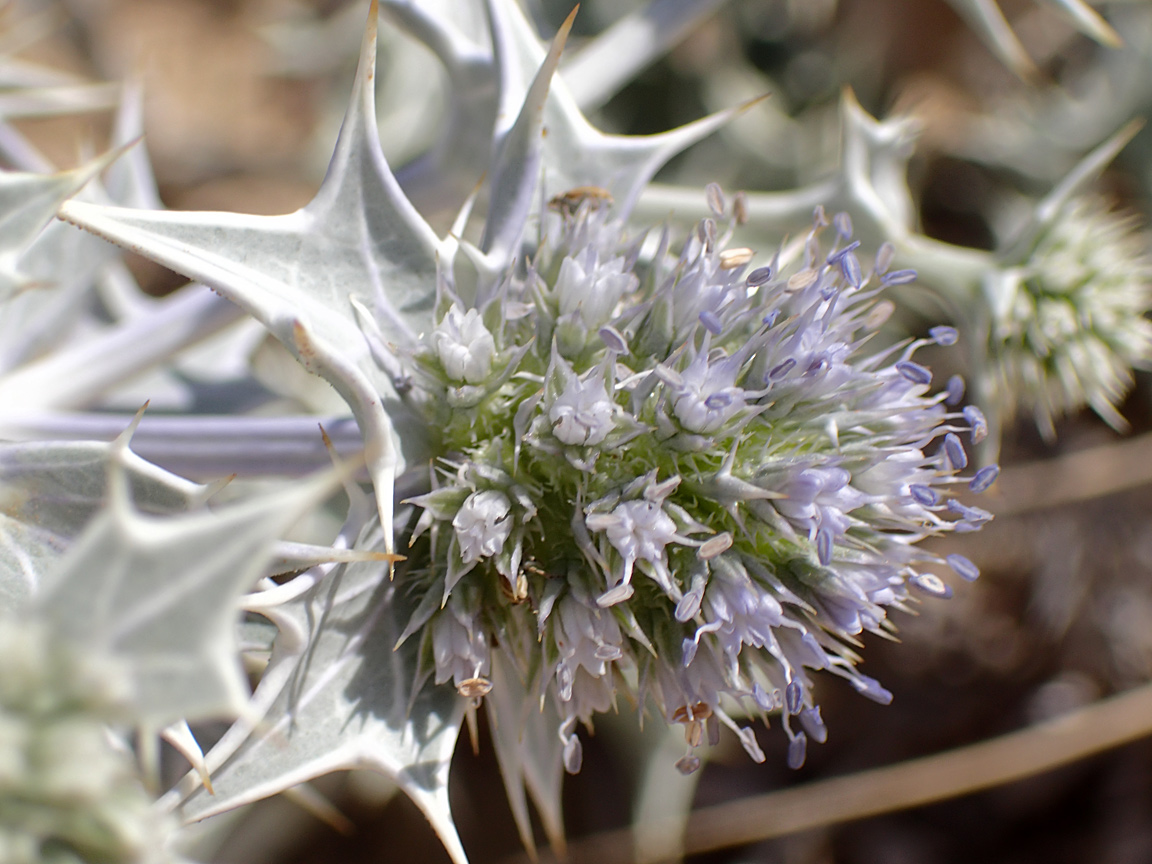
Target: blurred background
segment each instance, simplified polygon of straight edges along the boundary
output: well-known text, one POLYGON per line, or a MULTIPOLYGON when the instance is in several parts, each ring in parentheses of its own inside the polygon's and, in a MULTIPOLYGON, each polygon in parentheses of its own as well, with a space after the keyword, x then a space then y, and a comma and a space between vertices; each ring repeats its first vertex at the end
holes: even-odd
MULTIPOLYGON (((1125 41, 1117 48, 1088 37, 1052 2, 1001 2, 1024 57, 1005 58, 946 0, 733 0, 718 3, 682 40, 603 101, 590 116, 605 130, 636 134, 660 131, 767 92, 772 97, 676 160, 657 179, 671 183, 766 191, 800 187, 833 173, 839 153, 841 93, 847 87, 873 116, 914 115, 920 126, 908 176, 922 234, 962 246, 991 250, 1020 206, 1045 194, 1083 155, 1152 104, 1152 3, 1135 0, 1094 4, 1125 41)), ((1088 411, 1057 421, 1055 441, 1046 441, 1027 417, 1004 430, 1001 480, 983 504, 998 515, 979 535, 956 536, 937 550, 969 556, 984 574, 947 601, 925 600, 918 616, 895 614, 902 645, 866 637, 864 670, 896 696, 887 708, 865 701, 838 680, 819 680, 818 695, 830 733, 798 772, 786 769, 786 737, 760 730, 767 761, 757 766, 727 737, 703 770, 693 798, 697 808, 949 750, 1038 722, 1152 680, 1152 485, 1142 485, 1152 461, 1152 378, 1141 373, 1120 411, 1132 427, 1122 436, 1088 411)), ((305 205, 319 185, 345 107, 367 3, 342 0, 48 0, 2 7, 0 49, 62 87, 82 81, 137 81, 143 89, 143 125, 161 199, 168 208, 283 213, 305 205)), ((1152 741, 1143 740, 1034 778, 937 804, 696 856, 691 861, 872 864, 1152 862, 1152 741)), ((233 864, 449 860, 416 808, 375 778, 343 774, 317 784, 356 825, 342 834, 286 801, 265 802, 232 822, 214 860, 233 864)), ((564 801, 570 838, 627 826, 643 776, 638 747, 658 744, 651 727, 638 739, 634 714, 625 711, 598 724, 580 775, 568 778, 564 801)), ((521 849, 480 713, 479 753, 462 737, 453 770, 453 808, 465 847, 476 864, 515 860, 521 849)), ((432 56, 390 27, 383 26, 378 90, 383 145, 395 166, 424 152, 434 139, 443 104, 404 98, 415 77, 440 75, 432 56)), ((4 112, 52 163, 69 167, 105 145, 112 122, 109 105, 30 116, 4 112)), ((1145 224, 1152 181, 1152 135, 1142 132, 1097 183, 1109 203, 1145 224)), ((590 0, 578 15, 572 50, 641 4, 590 0)), ((134 273, 150 293, 163 294, 184 281, 156 265, 133 259, 134 273)), ((567 2, 524 0, 546 39, 570 9, 567 2)), ((442 229, 451 208, 426 214, 442 229)), ((950 371, 940 357, 937 380, 950 371)))

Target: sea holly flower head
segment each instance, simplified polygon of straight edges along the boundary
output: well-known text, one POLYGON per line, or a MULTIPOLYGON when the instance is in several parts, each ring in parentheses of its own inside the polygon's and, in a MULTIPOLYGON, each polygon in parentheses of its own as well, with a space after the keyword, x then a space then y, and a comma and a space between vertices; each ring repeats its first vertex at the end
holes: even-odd
POLYGON ((848 679, 859 692, 884 702, 892 696, 858 670, 849 644, 862 633, 891 631, 887 610, 913 603, 913 596, 947 596, 951 588, 929 567, 971 578, 979 572, 965 558, 944 562, 915 544, 927 535, 976 529, 989 515, 950 497, 951 485, 969 479, 973 489, 988 488, 995 473, 961 477, 969 462, 960 432, 977 442, 987 429, 980 410, 946 405, 955 387, 933 392, 931 372, 914 358, 920 346, 957 342, 953 327, 886 348, 869 346, 885 314, 882 274, 863 270, 846 219, 836 219, 831 252, 820 249, 829 222, 819 210, 797 263, 751 268, 752 250, 725 248, 734 222, 703 221, 674 256, 667 231, 648 255, 604 200, 587 200, 541 215, 534 245, 482 304, 463 313, 450 282, 441 289, 453 320, 489 321, 494 364, 475 403, 446 411, 455 357, 440 351, 443 323, 409 361, 424 372, 409 399, 438 433, 437 490, 411 500, 422 512, 414 557, 429 556, 430 566, 412 574, 419 591, 448 598, 449 607, 427 614, 425 649, 438 681, 453 680, 465 696, 484 690, 490 650, 509 656, 534 694, 555 704, 564 765, 576 771, 582 758, 575 725, 612 705, 614 694, 636 680, 669 722, 684 724, 689 747, 682 771, 700 764, 691 751, 728 724, 754 759, 764 758, 752 732, 735 718, 780 711, 790 743, 789 764, 802 764, 808 741, 826 738, 809 672, 823 669, 848 679), (611 262, 611 287, 597 294, 589 262, 611 262), (454 600, 460 594, 476 617, 468 631, 454 600), (577 282, 592 293, 587 306, 569 299, 577 282))
POLYGON ((1052 438, 1054 420, 1088 405, 1116 429, 1126 427, 1116 408, 1133 383, 1132 368, 1147 368, 1152 354, 1152 324, 1145 315, 1152 307, 1146 235, 1135 227, 1134 220, 1111 211, 1100 199, 1082 196, 1069 200, 1035 237, 1024 264, 1004 270, 988 287, 993 318, 991 334, 996 360, 987 374, 987 387, 996 407, 1008 416, 1019 410, 1030 412, 1042 433, 1052 438))
POLYGON ((163 848, 173 826, 153 809, 153 801, 141 782, 129 753, 114 746, 107 724, 130 719, 131 679, 113 660, 77 650, 37 621, 0 616, 0 845, 5 861, 96 860, 120 864, 157 864, 174 860, 163 848))

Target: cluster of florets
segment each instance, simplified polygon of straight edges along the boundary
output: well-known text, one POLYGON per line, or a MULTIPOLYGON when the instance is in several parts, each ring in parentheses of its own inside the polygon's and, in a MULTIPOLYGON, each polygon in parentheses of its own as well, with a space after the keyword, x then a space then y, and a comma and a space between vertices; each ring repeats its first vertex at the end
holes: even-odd
POLYGON ((131 753, 114 747, 107 724, 123 718, 129 682, 117 668, 52 639, 46 628, 7 618, 0 621, 0 860, 14 864, 95 861, 124 864, 165 861, 161 821, 153 812, 151 800, 136 775, 131 753))
MULTIPOLYGON (((413 363, 419 385, 412 396, 426 414, 440 452, 431 491, 412 500, 422 510, 411 541, 427 547, 406 574, 416 592, 426 592, 407 632, 423 631, 428 672, 474 699, 489 692, 493 650, 507 653, 537 696, 555 701, 567 770, 578 771, 582 753, 574 726, 609 708, 619 688, 653 701, 669 722, 685 724, 689 750, 678 766, 687 773, 700 764, 692 749, 728 724, 755 760, 764 759, 751 728, 740 728, 732 715, 780 713, 794 767, 803 762, 807 738, 826 737, 807 670, 828 669, 874 700, 888 702, 891 694, 857 670, 853 645, 860 633, 890 630, 885 609, 908 603, 909 589, 945 597, 951 590, 931 568, 947 567, 966 580, 979 575, 970 561, 956 554, 943 561, 915 545, 927 535, 977 529, 990 515, 950 497, 953 483, 981 492, 995 480, 995 466, 960 477, 968 462, 960 433, 978 440, 987 429, 977 408, 951 409, 963 387, 932 393, 930 371, 912 359, 920 346, 955 342, 952 328, 869 353, 865 346, 893 308, 879 296, 886 286, 915 278, 910 271, 890 271, 891 249, 882 248, 871 272, 863 271, 845 214, 828 223, 821 211, 790 273, 779 262, 750 269, 752 250, 728 248, 715 219, 704 220, 673 257, 667 235, 630 241, 600 195, 545 217, 533 258, 478 308, 466 308, 445 289, 439 324, 413 363)), ((718 189, 709 189, 717 219, 727 215, 718 189)))
POLYGON ((1053 420, 1088 405, 1118 429, 1126 424, 1116 407, 1132 385, 1132 368, 1147 368, 1147 359, 1152 353, 1152 324, 1146 316, 1152 305, 1152 273, 1147 256, 1147 236, 1135 228, 1135 219, 1115 214, 1099 198, 1074 198, 1034 241, 1025 265, 1007 270, 994 288, 992 338, 998 362, 991 367, 990 393, 1008 417, 1019 408, 1031 411, 1042 433, 1053 435, 1053 420))

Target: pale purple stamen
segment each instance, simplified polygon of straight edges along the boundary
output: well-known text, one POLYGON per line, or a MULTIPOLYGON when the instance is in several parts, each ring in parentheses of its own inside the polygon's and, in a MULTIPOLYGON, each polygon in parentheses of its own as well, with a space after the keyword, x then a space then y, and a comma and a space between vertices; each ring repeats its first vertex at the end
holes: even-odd
POLYGON ((629 351, 627 342, 624 336, 614 327, 608 325, 601 328, 598 332, 599 337, 608 349, 619 354, 627 354, 629 351))
POLYGON ((962 414, 969 424, 972 443, 977 444, 984 440, 988 434, 988 427, 986 419, 981 410, 972 404, 964 408, 962 414))
POLYGON ((722 330, 722 323, 716 314, 708 309, 699 314, 698 319, 705 328, 714 335, 719 335, 722 330))
POLYGON ((676 769, 683 775, 687 776, 697 771, 700 767, 701 763, 699 758, 693 755, 687 755, 679 759, 675 764, 676 769))
POLYGON ((850 254, 861 245, 859 240, 853 242, 841 249, 835 251, 829 254, 826 259, 828 264, 833 264, 842 261, 844 257, 850 254))
POLYGON ((962 470, 967 466, 968 460, 962 444, 957 436, 953 433, 948 433, 944 439, 944 450, 948 460, 952 467, 956 470, 962 470))
POLYGON ((855 288, 859 288, 863 282, 863 274, 858 259, 854 253, 849 252, 840 259, 840 267, 845 279, 855 288))
POLYGON ((943 599, 949 599, 952 595, 952 589, 937 576, 931 573, 925 573, 912 576, 908 581, 915 587, 928 595, 943 599))
POLYGON ((787 375, 796 365, 795 359, 789 358, 776 366, 769 372, 768 376, 769 380, 777 380, 787 375))
POLYGON ((846 239, 852 235, 853 231, 853 224, 850 215, 846 212, 841 211, 836 214, 833 219, 833 226, 842 239, 846 239))
POLYGON ((862 695, 880 704, 886 705, 891 703, 893 697, 891 692, 887 690, 875 679, 865 675, 857 674, 850 679, 853 687, 862 695))
POLYGON ((682 642, 682 664, 686 667, 690 665, 696 654, 698 646, 698 644, 693 638, 684 638, 682 642))
POLYGON ((889 272, 882 277, 881 281, 884 286, 906 284, 916 280, 917 276, 917 271, 910 269, 902 269, 889 272))
POLYGON ((798 732, 795 737, 790 740, 788 748, 787 759, 788 767, 793 770, 797 770, 802 767, 806 759, 806 750, 807 738, 804 732, 798 732))
POLYGON ((827 729, 822 719, 819 705, 814 707, 805 709, 798 715, 802 725, 809 736, 818 743, 824 743, 827 739, 827 729))
POLYGON ((921 484, 909 484, 909 493, 916 502, 926 506, 934 506, 939 503, 940 495, 935 490, 928 486, 921 484))
POLYGON ((990 520, 994 517, 991 513, 981 508, 966 505, 955 499, 950 499, 947 503, 947 510, 950 512, 960 516, 965 520, 977 524, 981 524, 990 520))
POLYGON ((789 715, 796 715, 803 709, 803 689, 799 682, 793 681, 787 685, 785 692, 785 706, 786 710, 789 715))
POLYGON ((932 378, 932 374, 930 370, 923 366, 910 360, 903 360, 896 363, 895 367, 901 376, 913 383, 921 385, 930 385, 932 378))
POLYGON ((974 581, 979 578, 980 572, 977 566, 969 559, 962 555, 954 553, 946 556, 946 561, 951 569, 959 576, 969 582, 974 581))
POLYGON ((968 485, 969 489, 977 494, 985 491, 997 480, 1000 470, 999 465, 989 465, 978 470, 968 485))
POLYGON ((956 406, 963 398, 965 390, 965 383, 963 378, 959 375, 954 375, 949 378, 945 388, 946 394, 944 401, 947 406, 956 406))
POLYGON ((833 540, 832 533, 828 530, 823 528, 818 531, 816 541, 818 560, 822 566, 827 566, 831 563, 833 550, 833 540))
POLYGON ((771 697, 763 688, 759 682, 755 682, 752 691, 752 696, 757 705, 764 711, 771 711, 776 707, 774 701, 771 697))
POLYGON ((959 335, 957 329, 950 326, 943 325, 934 327, 929 330, 929 335, 938 345, 945 346, 952 346, 958 341, 959 335))
POLYGON ((751 287, 757 287, 766 283, 772 278, 772 267, 765 266, 753 270, 748 276, 745 283, 751 287))

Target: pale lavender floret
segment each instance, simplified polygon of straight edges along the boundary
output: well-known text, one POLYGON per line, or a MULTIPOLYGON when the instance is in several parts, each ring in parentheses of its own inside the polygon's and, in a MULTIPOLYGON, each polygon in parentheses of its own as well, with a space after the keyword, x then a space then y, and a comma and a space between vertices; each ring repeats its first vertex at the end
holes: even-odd
POLYGON ((954 470, 962 470, 967 466, 968 460, 962 444, 957 436, 953 433, 949 433, 945 436, 943 446, 946 457, 954 470))
POLYGON ((957 553, 947 555, 945 559, 951 569, 959 576, 967 581, 974 581, 978 579, 980 572, 978 568, 971 560, 964 556, 957 553))
POLYGON ((944 346, 952 346, 958 341, 959 335, 958 331, 953 327, 945 325, 941 325, 930 328, 929 333, 930 337, 939 345, 944 346))
POLYGON ((988 427, 986 419, 982 411, 977 407, 973 405, 969 405, 964 408, 962 412, 964 417, 969 424, 972 443, 977 444, 984 440, 988 434, 988 427))
POLYGON ((803 531, 816 533, 822 527, 837 537, 847 530, 849 522, 846 514, 866 503, 867 497, 850 485, 851 474, 843 468, 808 468, 790 475, 780 486, 780 491, 788 497, 774 502, 776 509, 803 531))
POLYGON ((464 313, 458 306, 453 305, 432 334, 437 353, 445 372, 451 380, 473 384, 481 383, 488 377, 496 354, 495 340, 481 319, 478 311, 473 308, 464 313))
POLYGON ((965 382, 961 375, 954 375, 949 378, 945 388, 946 394, 944 403, 950 407, 958 405, 963 398, 965 390, 965 382))
POLYGON ((560 315, 572 321, 577 317, 587 329, 598 329, 610 320, 617 305, 625 294, 634 288, 637 277, 626 269, 626 260, 622 257, 615 257, 605 263, 600 261, 595 247, 589 246, 581 253, 563 258, 554 290, 557 297, 560 315))
POLYGON ((461 560, 465 564, 472 564, 480 559, 500 554, 513 526, 510 516, 511 503, 506 495, 496 490, 484 490, 470 494, 452 521, 460 551, 461 560))
MULTIPOLYGON (((615 618, 597 608, 592 608, 571 594, 567 594, 562 598, 553 614, 553 639, 560 657, 557 667, 557 693, 562 702, 571 702, 574 698, 574 685, 581 669, 594 679, 603 678, 608 672, 609 664, 623 657, 622 644, 623 638, 615 618)), ((578 716, 590 716, 593 707, 579 704, 571 706, 572 713, 578 716)), ((601 699, 593 698, 597 705, 601 699)))
POLYGON ((978 470, 969 482, 968 487, 972 492, 979 493, 986 491, 997 479, 1001 470, 998 465, 988 465, 978 470))
POLYGON ((441 684, 451 679, 457 688, 471 679, 486 677, 490 674, 490 652, 488 635, 479 622, 478 610, 468 609, 458 598, 460 594, 453 594, 444 609, 431 620, 432 646, 435 668, 435 683, 441 684))
POLYGON ((588 530, 595 532, 604 532, 611 544, 624 559, 623 572, 613 578, 609 591, 598 599, 598 605, 608 606, 632 596, 630 582, 636 561, 645 560, 654 564, 659 575, 665 583, 668 579, 664 549, 667 544, 679 540, 675 522, 666 514, 658 503, 647 500, 630 500, 619 504, 610 514, 591 514, 585 519, 588 530))
POLYGON ((673 401, 673 413, 687 431, 699 434, 715 432, 736 415, 745 406, 744 391, 734 385, 739 366, 728 357, 716 363, 709 363, 706 351, 702 350, 680 374, 681 381, 678 392, 673 401))
MULTIPOLYGON (((706 632, 714 632, 722 650, 729 658, 736 658, 744 645, 760 648, 777 644, 772 630, 784 623, 783 610, 779 602, 770 594, 756 586, 742 566, 721 557, 716 563, 704 597, 705 618, 709 621, 700 629, 706 632)), ((702 634, 698 630, 696 642, 702 634)))
POLYGON ((906 379, 916 384, 923 385, 930 385, 932 378, 932 374, 930 370, 923 366, 910 360, 901 360, 896 363, 895 367, 900 374, 906 379))
POLYGON ((573 376, 569 378, 563 391, 549 408, 549 419, 553 425, 553 434, 563 443, 571 445, 596 445, 602 443, 614 428, 614 406, 610 399, 600 376, 594 374, 587 380, 581 380, 573 376))

